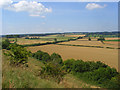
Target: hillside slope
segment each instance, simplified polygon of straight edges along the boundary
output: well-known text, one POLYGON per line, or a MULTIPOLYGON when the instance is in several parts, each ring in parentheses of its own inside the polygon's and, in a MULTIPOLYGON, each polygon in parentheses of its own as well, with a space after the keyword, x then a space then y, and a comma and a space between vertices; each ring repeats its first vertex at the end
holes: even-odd
POLYGON ((45 65, 39 61, 37 61, 37 60, 33 58, 29 58, 28 65, 28 67, 20 67, 10 66, 9 64, 8 57, 7 57, 3 55, 2 60, 2 87, 5 88, 96 88, 96 86, 92 86, 80 80, 74 76, 70 74, 68 74, 65 76, 63 81, 59 84, 57 84, 54 80, 50 79, 52 80, 41 79, 39 75, 39 71, 41 67, 41 66, 45 65))

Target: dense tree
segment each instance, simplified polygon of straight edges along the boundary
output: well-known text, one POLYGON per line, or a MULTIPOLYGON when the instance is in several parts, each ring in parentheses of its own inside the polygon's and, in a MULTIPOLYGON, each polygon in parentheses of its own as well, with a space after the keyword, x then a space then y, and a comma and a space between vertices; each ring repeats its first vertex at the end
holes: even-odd
POLYGON ((3 49, 7 49, 9 47, 10 43, 9 39, 4 39, 6 40, 2 42, 2 47, 3 49))
POLYGON ((57 42, 57 38, 54 38, 54 42, 57 42))
POLYGON ((89 36, 88 40, 91 41, 91 38, 89 36))

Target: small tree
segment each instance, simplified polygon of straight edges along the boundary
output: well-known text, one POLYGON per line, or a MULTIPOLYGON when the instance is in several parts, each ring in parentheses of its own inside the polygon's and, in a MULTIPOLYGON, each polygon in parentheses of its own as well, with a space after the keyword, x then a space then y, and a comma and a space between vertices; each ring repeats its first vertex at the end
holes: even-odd
POLYGON ((102 36, 100 36, 97 41, 101 41, 104 45, 104 42, 102 42, 106 39, 102 36))
POLYGON ((88 40, 91 41, 91 38, 89 36, 88 40))
POLYGON ((55 37, 54 41, 57 42, 57 39, 55 37))

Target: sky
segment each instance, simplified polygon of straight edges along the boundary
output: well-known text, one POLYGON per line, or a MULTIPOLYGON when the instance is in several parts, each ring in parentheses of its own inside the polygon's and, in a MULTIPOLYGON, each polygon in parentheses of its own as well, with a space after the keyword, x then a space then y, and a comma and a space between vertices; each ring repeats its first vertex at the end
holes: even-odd
POLYGON ((112 31, 117 31, 118 29, 118 3, 116 2, 44 2, 28 1, 26 0, 15 2, 11 0, 5 0, 2 2, 0 2, 0 4, 2 11, 2 33, 3 35, 10 34, 28 34, 48 33, 54 33, 73 32, 93 32, 112 31))

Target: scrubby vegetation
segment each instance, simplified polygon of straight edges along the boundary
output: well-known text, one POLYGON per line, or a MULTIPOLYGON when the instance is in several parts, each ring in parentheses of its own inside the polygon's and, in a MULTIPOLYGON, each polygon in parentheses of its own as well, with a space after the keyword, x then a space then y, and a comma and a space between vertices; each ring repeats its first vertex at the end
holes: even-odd
MULTIPOLYGON (((61 79, 62 80, 64 75, 66 74, 64 73, 71 73, 76 76, 80 78, 87 78, 87 80, 92 81, 98 85, 98 86, 106 88, 118 88, 119 86, 118 81, 117 83, 117 79, 119 75, 119 73, 115 70, 117 69, 111 68, 107 65, 99 61, 95 62, 91 61, 87 61, 85 62, 82 60, 78 60, 70 59, 63 62, 61 56, 55 53, 54 52, 51 56, 47 56, 50 57, 49 60, 50 62, 49 63, 45 63, 45 67, 43 67, 40 75, 45 78, 50 76, 58 79, 58 81, 59 83, 61 79), (112 82, 113 84, 110 87, 110 85, 112 82), (114 81, 113 79, 114 77, 114 81), (62 70, 64 71, 61 71, 62 70)), ((35 53, 32 55, 38 55, 38 52, 40 52, 44 53, 46 52, 39 51, 35 53)), ((45 60, 42 59, 38 59, 43 61, 45 60)), ((43 54, 42 56, 44 56, 43 54)), ((40 55, 41 57, 41 54, 40 55)))
MULTIPOLYGON (((74 76, 79 78, 81 81, 81 78, 84 82, 86 79, 86 82, 92 82, 98 86, 104 88, 120 88, 120 81, 119 83, 120 77, 120 73, 117 72, 115 68, 112 68, 105 64, 99 61, 95 62, 91 61, 87 61, 79 60, 69 59, 65 61, 63 61, 61 56, 59 54, 55 53, 54 53, 50 55, 46 52, 40 51, 40 50, 34 53, 29 52, 23 47, 30 46, 35 46, 51 44, 56 44, 60 42, 71 41, 76 40, 81 38, 83 37, 77 37, 79 38, 65 40, 63 41, 59 41, 55 40, 54 42, 40 43, 36 44, 24 45, 17 45, 16 43, 10 44, 9 40, 7 38, 4 42, 3 40, 3 49, 8 49, 3 53, 10 58, 8 59, 11 66, 13 65, 17 66, 22 65, 24 65, 28 67, 28 65, 30 65, 28 61, 29 57, 37 59, 36 61, 40 62, 44 65, 40 66, 39 71, 36 71, 35 74, 31 72, 27 73, 32 75, 27 75, 30 77, 28 77, 25 75, 27 79, 31 78, 31 77, 37 81, 36 84, 40 83, 34 75, 37 73, 40 78, 43 79, 51 80, 51 79, 55 81, 59 84, 64 80, 65 75, 70 74, 74 75, 74 76)), ((20 86, 24 88, 24 87, 28 88, 31 87, 30 84, 28 85, 29 82, 24 82, 24 80, 22 80, 25 84, 22 86, 20 86)), ((74 46, 93 47, 102 48, 104 47, 97 46, 93 46, 77 45, 71 45, 74 46)), ((4 80, 3 84, 4 86, 2 87, 6 87, 8 82, 5 82, 4 80)), ((71 46, 68 44, 58 44, 61 45, 66 45, 71 46)), ((14 72, 10 72, 10 73, 12 76, 14 72)), ((34 83, 31 83, 32 86, 35 86, 34 83)), ((22 76, 25 76, 23 75, 27 72, 22 71, 24 72, 22 76)), ((12 83, 12 79, 10 82, 12 83)), ((110 47, 105 47, 108 48, 110 47)), ((24 79, 26 78, 21 78, 24 79)), ((19 80, 14 80, 17 81, 19 80)))
POLYGON ((6 40, 2 41, 2 47, 3 49, 7 49, 9 47, 10 43, 9 39, 4 39, 6 40))
POLYGON ((89 61, 85 62, 81 60, 76 60, 78 61, 71 59, 73 60, 68 60, 64 62, 66 66, 65 70, 69 71, 69 72, 74 74, 76 76, 80 78, 84 78, 85 80, 94 82, 95 83, 101 87, 108 88, 120 88, 119 79, 118 79, 120 76, 120 75, 116 70, 115 68, 111 68, 107 65, 99 61, 95 62, 93 62, 89 61))
POLYGON ((8 48, 10 48, 8 49, 10 50, 3 53, 7 56, 9 56, 10 64, 13 65, 18 65, 23 64, 27 65, 28 55, 29 57, 29 52, 24 48, 16 44, 10 44, 8 48))

